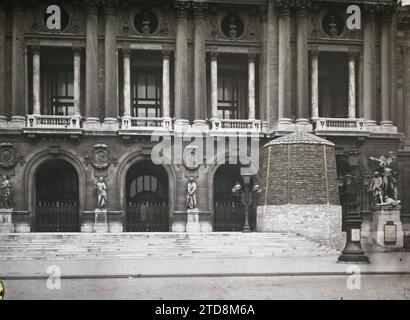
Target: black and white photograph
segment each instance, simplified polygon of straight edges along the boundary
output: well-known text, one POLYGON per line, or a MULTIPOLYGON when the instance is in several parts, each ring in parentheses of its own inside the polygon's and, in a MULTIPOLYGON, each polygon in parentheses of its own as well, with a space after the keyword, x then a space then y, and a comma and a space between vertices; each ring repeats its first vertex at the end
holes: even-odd
POLYGON ((255 319, 263 313, 258 301, 294 300, 410 300, 410 0, 0 0, 0 300, 0 304, 9 300, 127 300, 152 302, 140 305, 150 319, 186 319, 244 317, 255 319))

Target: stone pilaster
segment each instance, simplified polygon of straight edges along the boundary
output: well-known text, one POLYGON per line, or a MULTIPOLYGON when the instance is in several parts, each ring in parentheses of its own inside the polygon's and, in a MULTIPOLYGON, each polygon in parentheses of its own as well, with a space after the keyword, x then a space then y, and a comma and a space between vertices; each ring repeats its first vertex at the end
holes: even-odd
POLYGON ((5 95, 6 93, 5 89, 6 77, 6 62, 5 57, 6 49, 6 32, 5 34, 6 19, 4 5, 0 3, 0 127, 5 126, 9 113, 7 109, 5 95))
POLYGON ((363 61, 363 116, 366 121, 366 126, 370 128, 376 126, 374 109, 376 105, 375 64, 376 36, 376 7, 372 5, 366 5, 364 8, 365 17, 364 28, 364 38, 363 61))
POLYGON ((12 76, 11 74, 12 82, 12 118, 10 124, 12 128, 21 128, 25 125, 26 101, 26 66, 24 28, 25 23, 24 6, 22 1, 13 1, 12 8, 12 76))
POLYGON ((308 15, 308 11, 311 5, 310 1, 304 0, 298 0, 296 3, 297 14, 296 12, 297 20, 297 118, 297 125, 307 131, 311 131, 312 128, 308 120, 308 102, 309 98, 308 89, 308 22, 309 24, 308 15))
POLYGON ((176 41, 175 64, 175 80, 174 84, 175 92, 175 115, 177 123, 181 122, 185 123, 188 118, 188 107, 187 103, 188 99, 187 85, 188 81, 188 66, 187 62, 188 58, 188 24, 187 17, 188 13, 187 11, 189 4, 188 2, 180 1, 175 2, 176 14, 176 41))
POLYGON ((104 6, 105 28, 105 114, 103 125, 103 130, 118 130, 118 123, 117 119, 118 115, 118 94, 117 83, 118 55, 116 46, 117 42, 117 15, 115 5, 115 1, 106 1, 104 6))
POLYGON ((290 40, 291 24, 291 4, 289 1, 279 0, 276 3, 279 16, 279 81, 278 85, 279 111, 279 125, 285 124, 285 125, 289 124, 291 115, 291 94, 292 96, 291 87, 291 44, 290 40))
POLYGON ((95 1, 88 1, 87 8, 87 20, 86 43, 86 81, 85 88, 86 86, 85 101, 85 115, 86 119, 83 125, 84 129, 88 129, 92 130, 100 128, 99 116, 98 81, 98 28, 98 10, 95 1))
POLYGON ((203 3, 194 3, 194 79, 194 103, 195 109, 194 116, 194 126, 207 127, 205 120, 207 118, 206 85, 206 52, 205 48, 206 30, 206 24, 205 19, 207 6, 203 3))

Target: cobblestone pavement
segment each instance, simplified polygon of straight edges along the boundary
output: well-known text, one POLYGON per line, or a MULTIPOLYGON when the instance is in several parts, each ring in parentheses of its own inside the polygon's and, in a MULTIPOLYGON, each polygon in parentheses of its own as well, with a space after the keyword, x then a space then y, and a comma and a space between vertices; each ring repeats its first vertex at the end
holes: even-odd
POLYGON ((4 281, 6 289, 6 299, 168 299, 177 300, 192 299, 196 300, 221 299, 237 299, 242 300, 255 299, 259 300, 268 299, 391 299, 410 300, 410 274, 399 274, 395 275, 362 275, 360 280, 361 290, 349 290, 347 286, 349 276, 332 275, 324 276, 285 276, 225 277, 199 277, 121 278, 75 279, 62 279, 60 290, 49 290, 45 279, 38 280, 8 280, 4 281))

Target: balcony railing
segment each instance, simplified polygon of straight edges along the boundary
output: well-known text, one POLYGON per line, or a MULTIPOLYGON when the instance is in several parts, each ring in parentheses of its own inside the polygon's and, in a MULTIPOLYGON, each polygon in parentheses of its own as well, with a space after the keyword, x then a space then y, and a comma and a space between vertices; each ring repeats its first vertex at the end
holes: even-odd
POLYGON ((134 133, 137 134, 141 132, 161 130, 165 130, 169 131, 173 130, 173 122, 171 118, 165 117, 161 118, 149 117, 125 117, 127 116, 121 118, 121 125, 120 134, 134 133))
POLYGON ((354 134, 363 133, 363 134, 367 133, 364 119, 359 119, 337 118, 320 118, 315 121, 315 129, 316 133, 336 134, 350 134, 348 133, 354 134))
POLYGON ((81 116, 66 116, 44 115, 28 115, 27 118, 27 123, 26 128, 42 128, 49 129, 47 128, 72 129, 81 129, 81 116))
POLYGON ((262 132, 262 122, 259 120, 246 120, 216 119, 211 120, 212 127, 212 131, 219 132, 217 131, 230 132, 262 132))
POLYGON ((81 124, 81 116, 77 115, 69 116, 43 115, 28 115, 26 125, 23 132, 30 134, 69 134, 74 136, 82 133, 82 129, 81 124))

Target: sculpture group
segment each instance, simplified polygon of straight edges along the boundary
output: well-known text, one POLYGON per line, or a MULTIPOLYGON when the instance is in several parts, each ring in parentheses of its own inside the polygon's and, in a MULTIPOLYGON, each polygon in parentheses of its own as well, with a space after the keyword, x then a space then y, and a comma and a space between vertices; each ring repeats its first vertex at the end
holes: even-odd
POLYGON ((388 206, 390 205, 394 207, 399 205, 401 202, 398 198, 398 193, 397 180, 398 182, 397 163, 396 158, 391 151, 388 157, 382 156, 380 158, 370 157, 370 160, 378 165, 377 169, 374 171, 372 180, 370 186, 370 190, 372 194, 374 202, 377 206, 388 206))

